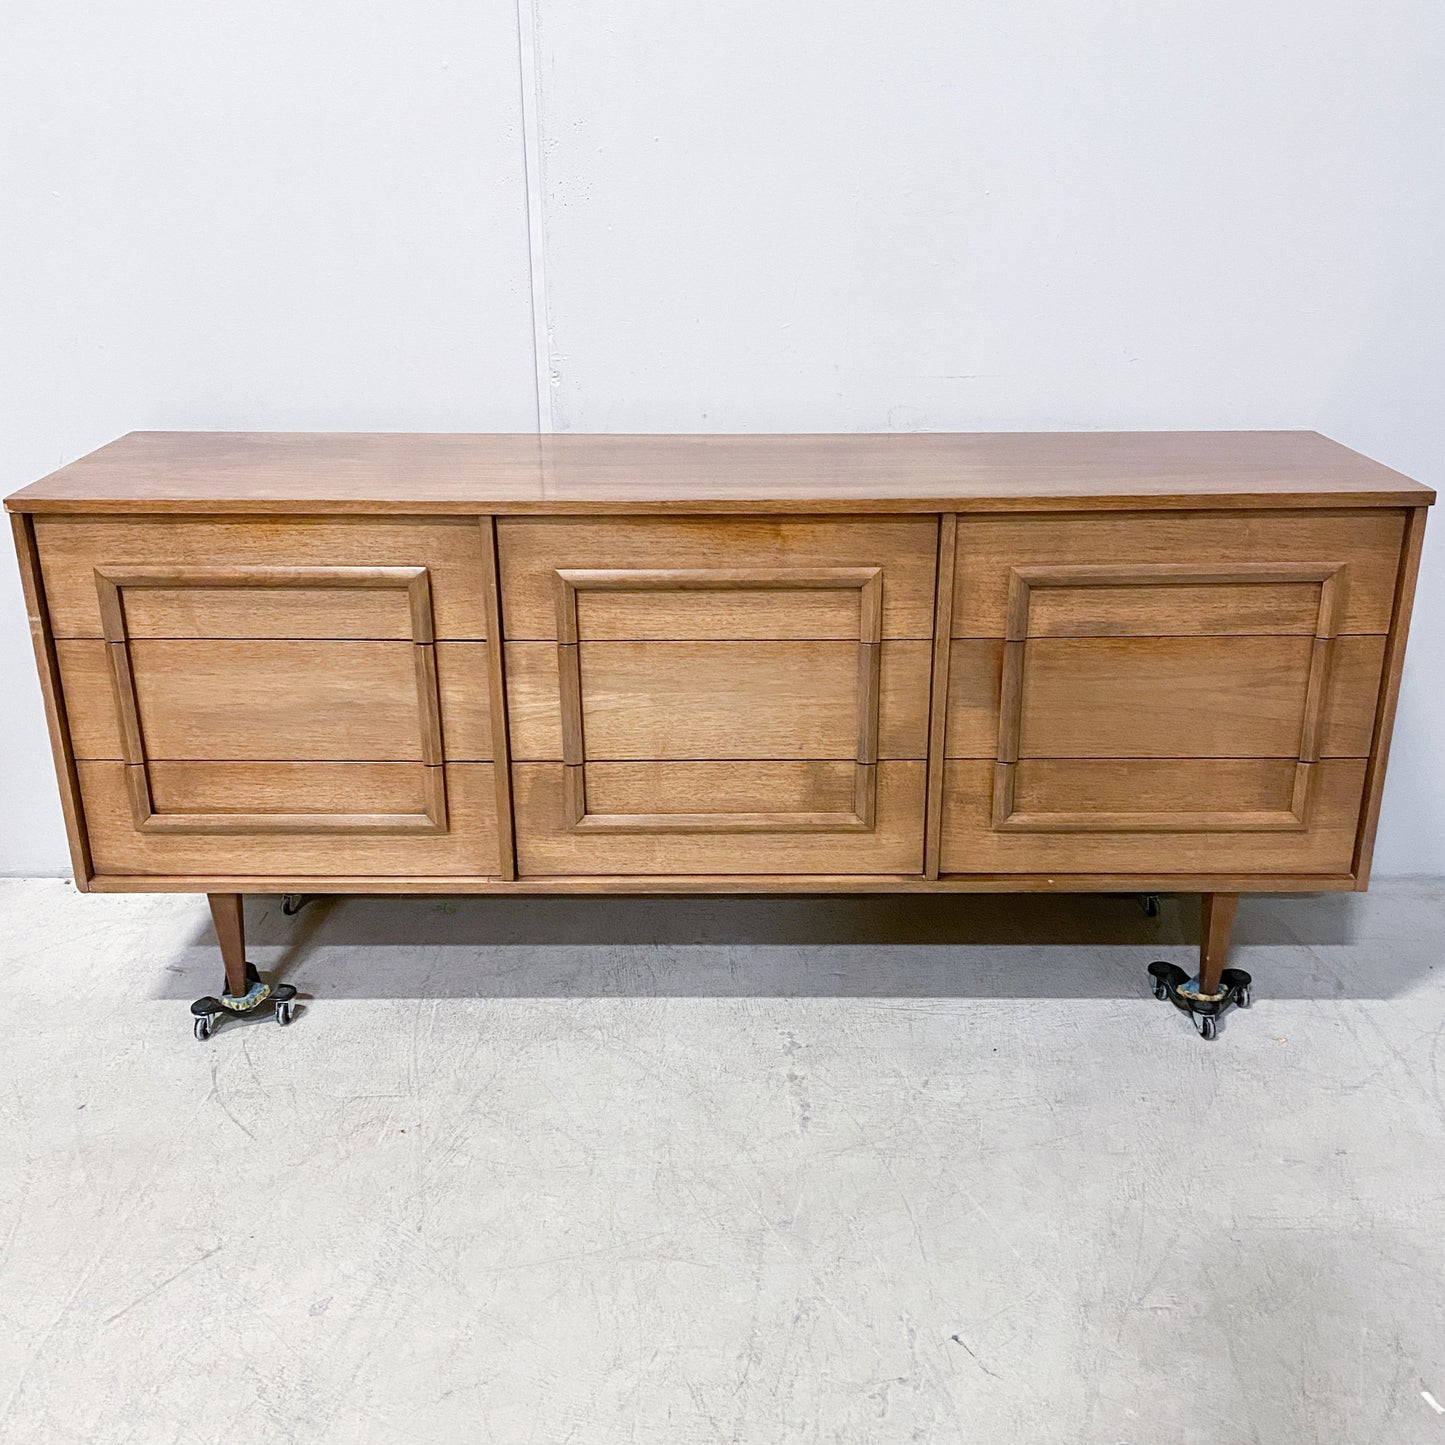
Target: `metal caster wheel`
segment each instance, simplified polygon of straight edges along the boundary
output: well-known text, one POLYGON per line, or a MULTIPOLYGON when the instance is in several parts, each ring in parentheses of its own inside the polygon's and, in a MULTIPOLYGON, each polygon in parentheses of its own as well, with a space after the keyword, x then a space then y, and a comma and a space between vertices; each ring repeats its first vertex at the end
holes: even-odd
POLYGON ((1192 978, 1177 966, 1163 961, 1149 964, 1148 970, 1155 998, 1173 1003, 1175 1007, 1188 1014, 1199 1036, 1208 1042, 1217 1038, 1218 1018, 1232 1006, 1249 1007, 1251 976, 1242 970, 1226 969, 1222 971, 1219 990, 1212 994, 1201 994, 1198 978, 1192 978))
POLYGON ((267 1010, 272 1011, 281 1025, 291 1023, 298 991, 290 984, 270 984, 261 980, 253 966, 248 963, 246 967, 247 989, 243 995, 233 995, 223 989, 220 996, 207 995, 192 1004, 193 1031, 198 1042, 207 1040, 224 1021, 260 1018, 267 1010))

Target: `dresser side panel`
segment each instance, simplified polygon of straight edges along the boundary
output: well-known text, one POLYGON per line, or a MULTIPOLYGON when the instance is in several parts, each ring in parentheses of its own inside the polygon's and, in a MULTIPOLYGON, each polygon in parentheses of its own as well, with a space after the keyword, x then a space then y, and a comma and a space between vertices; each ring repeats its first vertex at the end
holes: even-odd
POLYGON ((12 512, 11 521, 17 552, 23 593, 38 670, 52 755, 54 760, 75 884, 82 891, 88 891, 94 872, 53 633, 46 604, 43 577, 35 540, 33 520, 27 515, 12 512))

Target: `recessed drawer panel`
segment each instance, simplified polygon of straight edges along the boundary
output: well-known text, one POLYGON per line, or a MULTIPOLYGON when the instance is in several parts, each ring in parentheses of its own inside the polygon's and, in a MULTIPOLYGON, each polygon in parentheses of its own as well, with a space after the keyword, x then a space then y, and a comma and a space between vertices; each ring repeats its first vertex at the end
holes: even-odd
MULTIPOLYGON (((1310 701, 1310 676, 1315 647, 1312 637, 1193 637, 1127 639, 1067 638, 1029 640, 1023 647, 1017 752, 1019 757, 1297 757, 1310 701)), ((1342 733, 1358 739, 1362 723, 1374 716, 1375 688, 1346 692, 1325 686, 1343 705, 1342 733)))
MULTIPOLYGON (((139 727, 146 755, 153 759, 271 759, 357 761, 423 760, 424 737, 415 645, 407 642, 140 639, 127 648, 139 711, 139 727)), ((81 758, 124 759, 126 754, 109 643, 88 639, 61 639, 56 646, 74 751, 81 758)), ((446 642, 435 645, 443 757, 451 761, 486 761, 492 758, 486 649, 483 643, 446 642)))
POLYGON ((560 600, 576 620, 561 623, 579 639, 858 639, 861 625, 859 571, 877 572, 882 637, 927 639, 931 636, 938 532, 936 518, 742 518, 498 519, 504 624, 509 639, 558 639, 560 600), (560 574, 572 573, 573 599, 562 597, 560 574))
POLYGON ((923 761, 877 763, 876 813, 866 824, 841 822, 854 808, 855 790, 835 778, 800 768, 773 793, 764 785, 777 779, 777 765, 708 763, 679 770, 676 763, 607 764, 592 782, 593 764, 588 764, 587 818, 579 829, 566 775, 585 771, 555 763, 519 763, 513 766, 519 870, 522 876, 611 875, 615 876, 917 874, 921 867, 925 765, 923 761), (793 812, 794 805, 827 811, 830 799, 840 805, 838 826, 799 813, 787 823, 771 830, 760 824, 753 805, 766 798, 767 812, 793 812), (599 814, 599 806, 626 808, 620 815, 599 814), (708 816, 684 822, 690 806, 708 816), (633 804, 646 804, 646 814, 633 813, 633 804))
POLYGON ((584 766, 587 810, 602 817, 643 816, 670 819, 696 814, 704 802, 715 823, 772 812, 799 815, 822 813, 843 815, 856 810, 858 770, 851 762, 794 760, 762 762, 589 762, 584 766))
MULTIPOLYGON (((1029 596, 1027 635, 1031 637, 1118 637, 1164 635, 1313 635, 1319 610, 1320 581, 1314 577, 1283 581, 1166 582, 1156 575, 1138 571, 1130 582, 1083 580, 1084 570, 1064 567, 1051 574, 1043 569, 1024 569, 1035 581, 1029 596)), ((1105 575, 1113 577, 1130 572, 1128 565, 1108 564, 1105 575)), ((1265 577, 1279 575, 1266 568, 1265 577)))
POLYGON ((226 759, 423 760, 424 724, 416 680, 415 645, 405 642, 169 640, 137 640, 130 648, 141 731, 149 759, 226 759))
MULTIPOLYGON (((580 644, 581 722, 587 759, 856 759, 860 735, 860 708, 869 702, 869 693, 860 693, 858 643, 841 642, 585 642, 580 644)), ((564 757, 558 647, 547 642, 510 642, 505 646, 513 757, 522 760, 559 760, 564 757)), ((930 644, 921 641, 881 643, 878 712, 878 756, 888 758, 926 757, 930 644)))
MULTIPOLYGON (((76 764, 95 872, 101 875, 285 875, 289 877, 368 876, 383 878, 448 875, 494 876, 500 868, 492 764, 455 764, 445 767, 445 821, 440 825, 408 810, 389 820, 374 810, 404 801, 405 782, 362 764, 284 764, 269 774, 263 764, 227 765, 224 778, 185 764, 178 773, 156 765, 156 809, 146 827, 137 827, 131 777, 137 771, 117 761, 82 761, 76 764), (310 823, 290 806, 292 796, 299 803, 330 804, 310 823), (206 803, 209 813, 191 813, 191 803, 206 803)), ((444 770, 417 766, 416 773, 430 775, 444 770)))
POLYGON ((290 587, 197 586, 190 582, 184 586, 127 588, 124 603, 127 634, 133 638, 201 638, 220 639, 273 638, 411 639, 411 619, 407 596, 400 588, 367 588, 314 585, 290 587))
POLYGON ((327 815, 338 818, 423 815, 431 802, 429 768, 419 763, 283 762, 273 761, 160 761, 150 766, 150 790, 158 817, 216 815, 220 827, 242 815, 255 815, 262 831, 275 826, 277 819, 299 815, 327 815))
POLYGON ((966 517, 959 519, 952 633, 957 637, 1109 636, 1358 633, 1388 632, 1404 532, 1404 513, 1392 509, 1308 512, 1097 514, 1084 516, 966 517))
POLYGON ((1189 759, 1021 759, 1016 768, 1009 825, 1016 831, 1097 830, 1101 819, 1110 820, 1110 831, 1174 831, 1226 815, 1237 819, 1282 820, 1292 809, 1298 766, 1293 759, 1277 757, 1189 759))
POLYGON ((920 871, 938 521, 929 519, 812 518, 504 521, 499 527, 519 870, 526 874, 915 872, 920 871))
POLYGON ((1170 873, 1349 874, 1359 820, 1366 763, 1364 759, 1334 759, 1312 764, 1307 801, 1298 794, 1300 765, 1275 761, 1292 772, 1287 789, 1283 773, 1249 760, 1176 759, 1164 764, 1020 763, 1012 771, 987 760, 950 760, 945 769, 940 860, 942 873, 1144 874, 1161 880, 1170 873), (1012 799, 1005 804, 999 792, 1013 772, 1012 799), (1290 816, 1298 805, 1303 819, 1290 816))
POLYGON ((121 579, 125 632, 129 637, 414 638, 420 603, 407 591, 405 578, 366 575, 368 569, 422 569, 430 625, 436 637, 471 640, 485 637, 483 531, 475 519, 380 520, 268 519, 197 520, 173 517, 114 519, 39 517, 34 525, 52 628, 56 637, 106 637, 97 572, 121 579), (125 577, 139 574, 144 585, 125 586, 125 577), (155 574, 174 573, 172 586, 155 574))
MULTIPOLYGON (((1143 639, 1043 639, 1022 644, 1020 756, 1199 756, 1296 755, 1301 742, 1307 700, 1307 668, 1300 670, 1309 639, 1244 637, 1143 639)), ((1370 752, 1386 639, 1366 634, 1336 638, 1327 672, 1319 735, 1319 756, 1364 757, 1370 752)), ((955 639, 951 652, 946 747, 948 757, 997 758, 1005 642, 993 639, 955 639)))

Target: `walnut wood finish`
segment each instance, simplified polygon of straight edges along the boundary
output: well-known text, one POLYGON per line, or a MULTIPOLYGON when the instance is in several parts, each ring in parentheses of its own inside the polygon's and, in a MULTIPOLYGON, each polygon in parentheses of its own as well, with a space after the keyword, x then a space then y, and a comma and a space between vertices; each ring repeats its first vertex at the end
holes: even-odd
MULTIPOLYGON (((1007 704, 1000 712, 999 757, 1192 756, 1303 756, 1305 731, 1317 736, 1324 689, 1313 685, 1317 654, 1311 638, 1238 637, 1234 638, 1047 638, 1005 647, 1003 691, 1007 704)), ((1363 701, 1366 716, 1372 710, 1373 692, 1363 701)))
MULTIPOLYGON (((917 871, 891 874, 717 874, 671 875, 581 874, 501 880, 495 877, 458 878, 444 875, 327 875, 324 880, 328 894, 525 896, 790 895, 884 895, 1006 893, 1130 893, 1142 887, 1140 874, 966 874, 929 880, 917 871)), ((95 877, 90 890, 101 893, 200 893, 225 887, 248 893, 281 894, 321 880, 288 874, 263 873, 215 875, 193 873, 95 877)), ((1272 894, 1291 894, 1352 891, 1353 879, 1339 875, 1212 874, 1150 874, 1152 888, 1179 894, 1234 888, 1272 894)))
MULTIPOLYGON (((489 725, 485 756, 495 758, 496 817, 499 855, 498 874, 503 881, 516 878, 516 864, 511 762, 512 758, 501 603, 499 560, 495 517, 481 518, 481 563, 483 572, 487 646, 487 721, 489 725)), ((457 729, 448 723, 445 732, 448 748, 457 749, 457 729)), ((439 660, 446 661, 447 644, 440 646, 439 660)), ((447 693, 443 689, 443 716, 445 722, 447 693)), ((443 676, 451 674, 449 661, 443 669, 443 676)), ((452 755, 464 758, 465 751, 452 755)))
MULTIPOLYGON (((333 876, 407 877, 413 874, 453 877, 457 890, 465 891, 465 880, 497 877, 499 861, 493 764, 448 764, 445 769, 448 806, 447 829, 399 831, 360 812, 323 826, 270 826, 263 809, 285 797, 280 791, 253 791, 253 816, 243 830, 232 816, 219 816, 217 827, 197 827, 180 832, 137 827, 125 763, 83 760, 76 766, 96 875, 133 876, 152 874, 245 875, 271 870, 310 883, 333 876)), ((273 777, 273 789, 285 788, 285 770, 273 777)), ((374 793, 358 799, 363 806, 375 806, 374 793)), ((366 786, 365 772, 357 772, 356 784, 366 786)), ((338 891, 311 886, 307 891, 338 891)))
MULTIPOLYGON (((1082 736, 1085 755, 1114 755, 1129 737, 1124 756, 1140 755, 1152 748, 1157 756, 1202 755, 1210 750, 1205 741, 1220 734, 1212 675, 1183 673, 1185 692, 1162 687, 1159 670, 1189 658, 1190 648, 1175 652, 1169 640, 1139 639, 1140 650, 1123 649, 1123 661, 1135 656, 1155 678, 1124 679, 1122 694, 1110 694, 1110 682, 1095 668, 1088 673, 1099 708, 1084 718, 1084 695, 1075 696, 1057 670, 1040 676, 1066 710, 1064 716, 1040 706, 1037 713, 1046 720, 1044 736, 1082 736)), ((1319 756, 1363 757, 1370 756, 1385 663, 1387 637, 1355 636, 1336 638, 1327 676, 1316 744, 1319 756)), ((998 752, 1005 642, 991 639, 953 639, 947 685, 946 753, 950 757, 996 757, 998 752)), ((1309 670, 1298 666, 1311 651, 1294 649, 1296 689, 1286 695, 1277 693, 1277 682, 1266 677, 1265 696, 1277 714, 1274 723, 1252 722, 1290 740, 1281 752, 1295 756, 1294 723, 1302 738, 1308 699, 1309 670)), ((1228 639, 1201 640, 1203 656, 1221 651, 1229 658, 1228 639)), ((1232 698, 1248 711, 1248 696, 1232 698)), ((1088 662, 1088 648, 1072 655, 1088 662)), ((1273 646, 1294 639, 1266 639, 1273 646)), ((1222 748, 1233 746, 1226 733, 1222 748)))
POLYGON ((75 883, 80 891, 88 890, 94 871, 80 798, 78 777, 72 741, 71 716, 65 700, 54 636, 50 623, 42 573, 31 518, 15 512, 11 517, 24 599, 45 708, 48 733, 59 789, 75 883))
POLYGON ((244 921, 242 894, 235 892, 213 893, 208 893, 208 901, 224 967, 227 993, 237 997, 244 996, 248 990, 246 971, 244 921))
MULTIPOLYGON (((559 647, 552 643, 508 642, 505 647, 512 754, 519 761, 564 760, 563 721, 584 711, 594 720, 588 756, 600 758, 716 759, 857 757, 859 734, 858 646, 840 642, 707 643, 685 642, 580 644, 579 666, 564 679, 559 672, 559 647), (585 676, 589 689, 587 700, 563 694, 564 687, 578 685, 585 676)), ((885 642, 879 647, 878 756, 888 758, 926 757, 930 644, 923 642, 885 642)), ((574 750, 584 746, 574 735, 574 750)))
MULTIPOLYGON (((204 738, 208 759, 276 757, 278 733, 290 727, 299 741, 295 757, 327 761, 421 760, 419 686, 411 650, 406 643, 300 639, 280 641, 145 639, 130 645, 144 689, 157 692, 161 726, 186 738, 204 738), (237 706, 229 714, 221 711, 222 696, 237 706), (213 680, 221 692, 210 694, 205 679, 213 680)), ((493 737, 501 735, 491 714, 490 643, 441 642, 434 645, 442 740, 447 762, 492 761, 493 737)), ((70 737, 77 756, 89 759, 125 758, 108 644, 94 639, 59 639, 54 647, 65 695, 70 699, 70 737)))
MULTIPOLYGON (((946 763, 941 851, 941 872, 1046 874, 1096 872, 1134 874, 1139 881, 1159 875, 1334 874, 1348 874, 1360 814, 1366 763, 1365 759, 1328 759, 1317 764, 1308 828, 1293 830, 1241 826, 1207 812, 1220 776, 1216 760, 1173 759, 1175 779, 1169 792, 1153 795, 1143 784, 1148 775, 1137 769, 1119 775, 1124 789, 1114 797, 1101 826, 1078 829, 1063 825, 1043 831, 998 829, 993 818, 997 763, 986 760, 950 760, 946 763), (1169 813, 1164 830, 1159 827, 1166 797, 1190 799, 1194 813, 1169 813), (1131 813, 1141 826, 1129 827, 1131 813)), ((1067 778, 1071 768, 1085 765, 1062 763, 1057 769, 1067 778)), ((1104 811, 1097 787, 1094 805, 1104 811)))
MULTIPOLYGON (((130 515, 122 517, 38 517, 34 525, 46 584, 51 629, 56 637, 104 637, 95 571, 132 571, 148 567, 159 557, 181 574, 252 574, 262 568, 277 578, 279 586, 250 591, 243 604, 248 614, 243 635, 257 637, 412 635, 409 630, 375 632, 376 591, 366 587, 344 588, 321 626, 297 628, 298 600, 291 587, 315 587, 321 574, 362 569, 425 568, 428 575, 436 638, 475 640, 486 636, 483 569, 479 566, 475 518, 196 518, 130 515), (286 581, 301 568, 304 582, 286 581)), ((175 625, 174 636, 229 636, 203 608, 191 630, 172 611, 150 625, 175 625)), ((179 599, 168 599, 163 588, 145 600, 148 607, 183 607, 198 594, 185 587, 179 599)), ((238 613, 222 604, 227 619, 238 613)), ((394 614, 397 603, 381 600, 394 614)))
POLYGON ((1220 989, 1221 975, 1227 961, 1231 935, 1238 904, 1238 894, 1209 892, 1201 895, 1201 928, 1199 980, 1201 994, 1212 995, 1220 989))
POLYGON ((498 525, 503 605, 508 639, 604 640, 855 639, 860 635, 857 595, 839 596, 840 573, 881 573, 882 612, 877 637, 931 639, 938 523, 934 517, 772 517, 501 520, 498 525), (573 635, 559 638, 558 572, 594 577, 573 635), (654 584, 623 589, 605 586, 607 573, 654 574, 654 584))
POLYGON ((404 437, 133 434, 9 499, 78 882, 85 888, 200 890, 221 899, 217 928, 240 959, 239 894, 265 886, 331 891, 929 891, 1162 888, 1206 894, 1200 977, 1221 969, 1238 893, 1365 886, 1430 490, 1311 433, 839 437, 404 437))
POLYGON ((1352 863, 1357 889, 1363 891, 1368 885, 1392 733, 1428 514, 1425 506, 1414 506, 1407 515, 1406 530, 1392 613, 1391 627, 1385 649, 1384 684, 1381 688, 1365 784, 1365 806, 1352 863))
MULTIPOLYGON (((690 876, 741 872, 784 875, 905 873, 921 875, 925 768, 922 761, 887 761, 877 764, 877 815, 869 828, 844 820, 817 820, 794 814, 770 827, 730 812, 736 802, 755 799, 760 778, 747 770, 740 797, 734 792, 741 770, 727 763, 701 763, 688 771, 707 807, 705 820, 691 829, 677 830, 671 816, 629 817, 627 825, 578 828, 565 791, 567 767, 554 763, 515 763, 514 778, 519 873, 524 877, 597 874, 690 876)), ((681 779, 671 764, 635 763, 640 787, 656 785, 659 796, 674 794, 681 779)))
MULTIPOLYGON (((936 881, 940 870, 940 846, 947 733, 951 700, 952 620, 958 517, 951 513, 940 518, 933 627, 932 675, 930 697, 924 864, 924 877, 936 881)), ((989 668, 985 660, 985 670, 998 680, 1000 668, 989 668)))
MULTIPOLYGON (((594 833, 747 833, 872 831, 877 815, 884 568, 870 567, 554 569, 558 685, 565 813, 572 831, 594 833), (830 808, 816 801, 793 809, 720 807, 614 812, 591 798, 588 762, 630 759, 735 760, 830 759, 853 757, 854 783, 846 806, 830 808), (811 621, 828 593, 851 601, 853 642, 779 641, 582 641, 581 601, 619 598, 657 603, 656 614, 633 607, 627 614, 647 637, 665 636, 668 622, 683 631, 699 619, 676 606, 678 597, 769 599, 777 605, 734 614, 729 621, 776 619, 779 632, 795 637, 801 629, 787 608, 796 596, 805 598, 804 617, 811 621)), ((926 693, 924 644, 889 643, 887 647, 919 649, 915 689, 896 700, 922 717, 926 693)), ((708 618, 728 615, 714 604, 708 618)))
MULTIPOLYGON (((1035 576, 1067 605, 1068 635, 1155 635, 1313 631, 1319 613, 1318 588, 1307 585, 1322 570, 1338 571, 1343 595, 1332 619, 1335 633, 1388 632, 1406 516, 1402 511, 1314 510, 1237 514, 1216 512, 1030 517, 964 517, 960 523, 958 548, 969 564, 957 570, 952 633, 958 637, 1019 637, 1019 610, 1035 600, 1020 590, 1019 580, 1035 576), (1280 627, 1266 626, 1269 594, 1250 596, 1255 588, 1295 587, 1297 600, 1287 607, 1280 627), (1216 601, 1201 610, 1197 588, 1209 588, 1216 601), (1301 627, 1297 610, 1303 607, 1308 621, 1301 627)), ((1059 621, 1046 615, 1043 625, 1030 625, 1027 636, 1060 635, 1059 621)))
POLYGON ((126 787, 136 830, 151 834, 438 834, 447 832, 447 803, 430 582, 426 567, 208 567, 127 565, 95 567, 93 573, 112 681, 126 787), (333 761, 352 759, 416 759, 424 765, 421 809, 413 813, 389 813, 364 805, 333 814, 259 806, 251 810, 169 812, 158 809, 150 772, 152 761, 277 759, 333 761), (294 588, 351 592, 404 592, 410 641, 197 639, 131 639, 128 630, 128 600, 133 593, 184 593, 191 589, 265 598, 294 588))
POLYGON ((163 761, 150 764, 150 787, 158 819, 170 814, 205 815, 259 814, 254 831, 274 831, 286 814, 310 815, 307 823, 290 831, 326 831, 316 820, 327 815, 344 815, 354 828, 366 814, 391 815, 399 819, 426 812, 430 782, 436 770, 419 763, 394 762, 232 761, 163 761))
POLYGON ((406 642, 372 641, 151 639, 108 651, 129 674, 127 685, 136 698, 145 740, 139 755, 125 759, 139 764, 148 756, 172 759, 418 760, 436 765, 440 702, 432 674, 418 678, 415 655, 422 650, 406 642))
POLYGON ((583 514, 669 512, 901 511, 918 513, 1035 511, 1058 507, 1100 510, 1365 506, 1429 506, 1435 494, 1406 477, 1311 431, 1205 432, 625 436, 135 432, 16 493, 11 509, 39 512, 228 512, 234 514, 583 514))
POLYGON ((925 643, 851 644, 834 642, 690 643, 593 643, 560 650, 573 658, 575 696, 563 686, 563 760, 650 758, 852 758, 861 763, 875 762, 879 756, 921 758, 926 755, 929 646, 925 643), (570 755, 566 743, 569 726, 580 736, 570 755), (585 716, 585 753, 578 748, 585 716))

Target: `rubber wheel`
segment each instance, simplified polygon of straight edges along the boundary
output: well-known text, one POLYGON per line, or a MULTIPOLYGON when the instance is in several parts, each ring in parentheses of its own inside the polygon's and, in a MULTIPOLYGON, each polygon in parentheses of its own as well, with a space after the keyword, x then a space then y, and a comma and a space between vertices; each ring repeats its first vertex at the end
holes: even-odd
POLYGON ((205 1015, 199 1015, 194 1018, 193 1025, 193 1032, 197 1041, 205 1042, 212 1032, 212 1022, 210 1017, 205 1015))
POLYGON ((283 1000, 276 1005, 275 1014, 279 1026, 286 1026, 292 1021, 292 1004, 290 1000, 283 1000))
POLYGON ((1153 987, 1153 995, 1157 1001, 1166 1001, 1168 998, 1168 987, 1163 981, 1157 981, 1153 987))
POLYGON ((1244 985, 1236 993, 1235 1001, 1237 1006, 1242 1009, 1248 1009, 1252 1003, 1252 999, 1249 985, 1244 985))
POLYGON ((1215 1018, 1210 1015, 1198 1015, 1197 1020, 1197 1025, 1200 1036, 1207 1041, 1216 1039, 1217 1027, 1215 1018))

